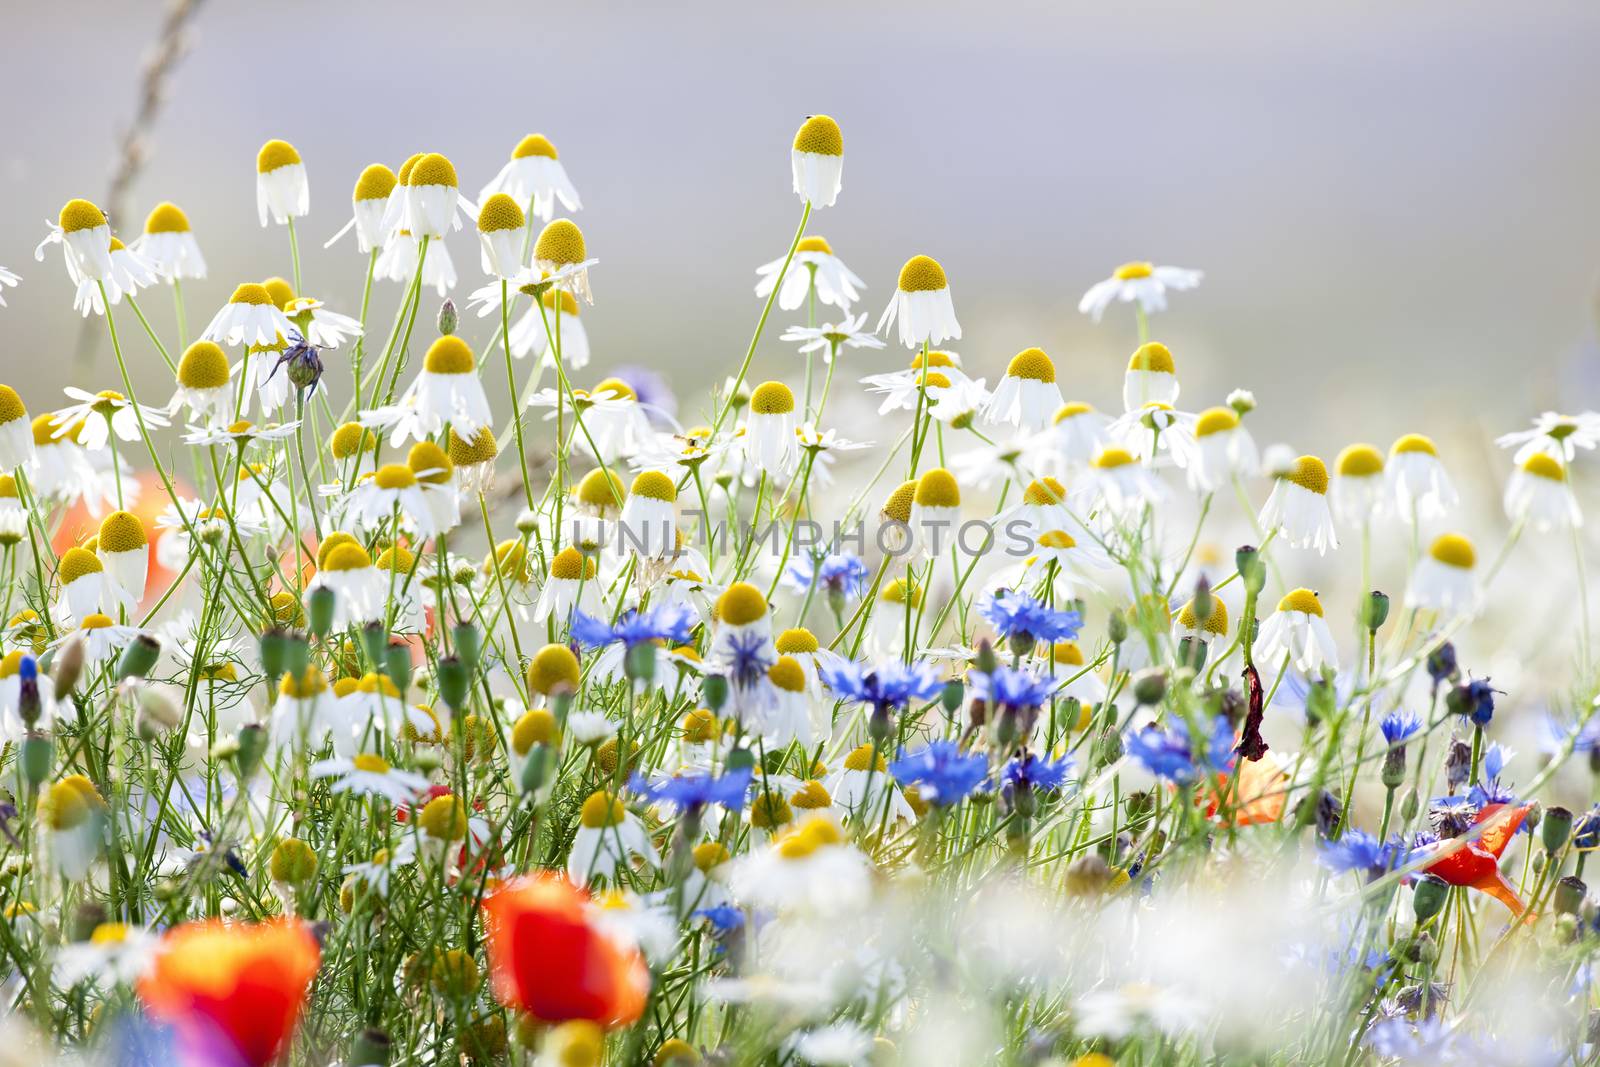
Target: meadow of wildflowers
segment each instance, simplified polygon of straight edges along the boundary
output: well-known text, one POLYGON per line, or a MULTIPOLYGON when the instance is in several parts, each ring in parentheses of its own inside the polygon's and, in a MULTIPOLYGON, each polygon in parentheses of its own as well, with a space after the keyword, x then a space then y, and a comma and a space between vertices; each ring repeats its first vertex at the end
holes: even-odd
POLYGON ((138 227, 67 198, 23 277, 0 269, 8 315, 69 315, 68 302, 101 331, 113 359, 105 377, 59 397, 30 388, 25 365, 0 387, 0 1063, 1079 1064, 1588 1064, 1600 1057, 1592 962, 1600 916, 1583 879, 1600 812, 1583 769, 1600 749, 1580 479, 1600 415, 1546 413, 1494 442, 1504 479, 1503 521, 1467 513, 1440 448, 1421 432, 1321 458, 1256 441, 1251 413, 1289 398, 1181 390, 1183 355, 1161 343, 1161 318, 1205 296, 1200 270, 1134 262, 1083 273, 1079 311, 1128 340, 1121 396, 1082 396, 1071 357, 1031 347, 1013 355, 961 334, 959 265, 912 253, 896 279, 863 279, 848 267, 849 234, 827 231, 825 210, 841 195, 844 139, 834 119, 806 118, 790 152, 797 227, 751 247, 758 310, 747 350, 712 354, 719 383, 707 397, 680 397, 649 367, 589 348, 589 315, 607 307, 604 260, 627 249, 589 248, 578 189, 551 139, 525 135, 481 188, 446 156, 316 178, 318 204, 354 183, 348 212, 311 214, 314 170, 286 140, 267 141, 256 159, 259 280, 209 277, 203 245, 177 202, 160 202, 138 227), (1536 691, 1507 693, 1474 660, 1495 636, 1473 622, 1520 590, 1495 582, 1518 552, 1532 554, 1566 600, 1550 604, 1546 626, 1565 671, 1518 676, 1536 691), (1506 708, 1537 708, 1543 744, 1518 754, 1507 743, 1506 708), (335 271, 364 272, 360 306, 328 307, 317 284, 335 271), (476 226, 480 255, 452 262, 446 236, 476 226), (876 405, 877 418, 836 421, 842 396, 876 405), (174 331, 154 325, 141 304, 172 303, 174 331), (134 394, 163 365, 172 387, 134 394))

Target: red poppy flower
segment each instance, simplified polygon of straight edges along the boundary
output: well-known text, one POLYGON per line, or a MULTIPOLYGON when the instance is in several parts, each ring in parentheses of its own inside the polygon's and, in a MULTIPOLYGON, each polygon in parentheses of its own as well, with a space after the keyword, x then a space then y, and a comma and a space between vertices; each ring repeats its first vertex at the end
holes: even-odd
MULTIPOLYGON (((1499 870, 1500 857, 1531 809, 1531 805, 1512 806, 1504 803, 1487 804, 1475 817, 1474 826, 1482 830, 1464 846, 1459 846, 1421 869, 1455 886, 1464 886, 1482 891, 1500 901, 1516 916, 1521 916, 1526 909, 1511 884, 1499 870)), ((1428 847, 1435 851, 1442 851, 1454 845, 1455 841, 1447 840, 1428 847)))
POLYGON ((1216 789, 1201 788, 1196 795, 1196 802, 1204 804, 1206 818, 1215 818, 1241 826, 1276 823, 1281 819, 1287 796, 1288 777, 1274 760, 1264 758, 1259 760, 1244 760, 1235 771, 1215 774, 1216 789), (1219 803, 1219 798, 1226 798, 1226 803, 1219 803))
POLYGON ((180 925, 168 932, 153 967, 139 983, 137 991, 151 1016, 172 1026, 183 1045, 197 1055, 216 1060, 215 1050, 224 1042, 248 1067, 262 1067, 276 1059, 288 1045, 320 960, 319 944, 303 924, 287 919, 253 925, 227 924, 213 920, 180 925))
POLYGON ((630 1024, 641 1016, 649 986, 649 972, 636 947, 623 944, 591 922, 588 895, 561 876, 537 873, 514 880, 484 900, 487 929, 487 953, 496 994, 503 1003, 549 1024, 580 1019, 614 1027, 630 1024))

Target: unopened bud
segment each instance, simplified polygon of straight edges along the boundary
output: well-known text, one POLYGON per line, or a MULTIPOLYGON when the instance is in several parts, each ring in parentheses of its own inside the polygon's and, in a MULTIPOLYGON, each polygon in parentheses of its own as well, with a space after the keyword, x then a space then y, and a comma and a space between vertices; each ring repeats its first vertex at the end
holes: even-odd
POLYGON ((1412 905, 1416 922, 1420 925, 1425 924, 1442 910, 1448 897, 1449 885, 1436 875, 1423 873, 1415 876, 1412 905))
POLYGON ((260 766, 266 751, 268 737, 265 729, 259 724, 251 723, 240 728, 237 738, 238 748, 234 756, 240 778, 246 780, 253 776, 260 766))
POLYGON ((449 336, 453 334, 459 325, 459 317, 457 309, 452 300, 447 298, 441 304, 437 318, 437 328, 440 336, 449 336))
POLYGON ((1132 692, 1139 705, 1154 705, 1160 703, 1167 691, 1167 674, 1162 668, 1152 667, 1141 670, 1134 676, 1132 692))
POLYGON ((53 669, 54 690, 59 698, 63 698, 72 691, 81 676, 86 654, 86 644, 80 633, 74 631, 59 648, 54 658, 53 669))
POLYGON ((1380 591, 1374 590, 1362 604, 1361 615, 1361 622, 1370 631, 1375 632, 1383 626, 1388 616, 1390 607, 1390 601, 1388 596, 1380 591))
POLYGON ((467 668, 469 672, 475 672, 481 660, 482 648, 482 633, 473 622, 462 621, 456 624, 452 631, 452 638, 456 654, 467 668))
POLYGON ((403 643, 390 644, 385 650, 383 665, 384 672, 400 693, 404 695, 411 683, 413 669, 411 649, 403 643))
POLYGON ((1552 853, 1560 851, 1568 841, 1574 821, 1573 813, 1565 807, 1556 806, 1546 810, 1541 829, 1541 839, 1545 849, 1552 853))
POLYGON ((1562 914, 1576 914, 1581 906, 1587 887, 1583 880, 1575 876, 1567 876, 1560 879, 1555 889, 1553 901, 1555 910, 1562 914))
POLYGON ((728 682, 725 675, 713 673, 705 675, 702 681, 702 694, 704 705, 713 712, 719 712, 726 702, 729 694, 728 682))
POLYGON ((133 640, 124 650, 119 663, 117 676, 119 680, 129 678, 143 678, 153 669, 159 657, 161 649, 160 642, 148 634, 140 633, 135 636, 133 640))
POLYGON ((1260 558, 1259 550, 1255 546, 1245 545, 1236 550, 1235 558, 1237 571, 1247 592, 1252 595, 1259 594, 1265 583, 1265 568, 1260 558))
POLYGON ((52 740, 44 734, 32 732, 23 739, 19 762, 23 781, 31 791, 36 789, 50 776, 54 761, 54 748, 52 740))
POLYGON ((311 632, 320 638, 326 638, 332 628, 337 593, 329 586, 319 586, 307 596, 307 616, 311 632))
POLYGON ((438 662, 436 674, 440 698, 453 709, 460 709, 465 707, 470 683, 470 678, 465 664, 456 656, 442 657, 438 662))

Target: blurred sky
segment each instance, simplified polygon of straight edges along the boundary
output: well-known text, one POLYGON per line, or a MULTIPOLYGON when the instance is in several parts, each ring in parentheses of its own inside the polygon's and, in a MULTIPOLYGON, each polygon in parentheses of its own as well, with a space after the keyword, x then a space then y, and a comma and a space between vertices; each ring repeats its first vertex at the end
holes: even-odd
MULTIPOLYGON (((654 363, 688 389, 737 364, 756 316, 752 268, 784 251, 800 212, 789 186, 789 139, 807 113, 830 112, 842 122, 847 156, 841 200, 813 225, 866 281, 874 322, 906 257, 923 251, 944 261, 967 337, 957 349, 992 381, 1016 350, 1037 343, 1056 356, 1067 392, 1110 406, 1134 330, 1122 314, 1096 329, 1074 310, 1079 293, 1121 261, 1139 257, 1206 270, 1206 281, 1156 324, 1177 355, 1188 408, 1218 402, 1235 385, 1256 390, 1267 437, 1330 453, 1355 435, 1385 441, 1401 430, 1517 424, 1538 407, 1595 405, 1593 314, 1600 246, 1598 6, 1591 2, 1501 3, 949 3, 661 4, 209 3, 202 9, 120 227, 131 238, 151 204, 169 197, 188 209, 213 273, 187 292, 195 331, 238 282, 289 271, 285 232, 256 226, 252 161, 263 139, 282 136, 300 147, 313 183, 313 212, 302 228, 308 292, 355 312, 364 263, 351 244, 319 249, 347 217, 350 188, 362 165, 435 149, 452 157, 471 196, 527 131, 548 133, 582 194, 597 303, 587 318, 599 363, 654 363)), ((90 370, 71 361, 77 330, 58 252, 36 265, 29 253, 66 197, 102 197, 162 8, 156 3, 6 3, 7 136, 0 140, 0 263, 26 275, 23 289, 9 291, 0 367, 34 408, 50 406, 63 383, 113 384, 107 351, 90 370)), ((796 366, 771 328, 755 373, 773 377, 796 366)), ((465 293, 479 281, 471 234, 451 240, 465 293)), ((125 313, 129 347, 155 387, 159 362, 125 313)), ((900 353, 855 359, 862 372, 904 364, 900 353)), ((381 290, 373 322, 387 324, 398 292, 381 290)), ((144 300, 163 330, 171 320, 164 293, 144 300)))

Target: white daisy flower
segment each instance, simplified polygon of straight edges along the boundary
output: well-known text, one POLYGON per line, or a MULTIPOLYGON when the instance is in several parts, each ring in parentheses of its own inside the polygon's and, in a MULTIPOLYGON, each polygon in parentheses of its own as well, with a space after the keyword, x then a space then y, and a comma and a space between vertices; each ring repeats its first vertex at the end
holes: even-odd
POLYGON ((1050 424, 1053 413, 1062 405, 1062 399, 1053 362, 1040 348, 1027 348, 1012 359, 994 391, 984 412, 991 422, 1012 425, 1023 431, 1038 431, 1050 424))
POLYGON ((1073 495, 1086 497, 1093 504, 1104 507, 1113 515, 1123 519, 1135 517, 1148 504, 1157 504, 1166 497, 1166 489, 1156 476, 1127 449, 1119 446, 1103 447, 1091 461, 1080 484, 1074 486, 1073 495))
POLYGON ((409 285, 414 275, 419 256, 423 255, 421 286, 434 288, 439 297, 443 298, 457 284, 457 273, 447 245, 441 241, 430 241, 425 253, 421 252, 419 239, 408 229, 403 228, 393 233, 384 244, 375 268, 375 277, 409 285))
POLYGON ((617 865, 637 857, 652 866, 659 866, 659 858, 649 835, 637 816, 628 811, 619 797, 601 790, 590 795, 580 809, 578 826, 570 848, 566 868, 568 876, 578 884, 587 884, 598 878, 614 880, 617 865))
MULTIPOLYGON (((432 528, 436 534, 455 528, 461 522, 460 505, 460 492, 455 475, 455 464, 443 448, 431 441, 419 441, 408 451, 406 464, 415 476, 424 498, 432 528)), ((452 447, 460 440, 452 431, 452 447)), ((480 428, 480 433, 488 428, 480 428)))
POLYGON ((384 737, 399 737, 408 719, 408 706, 394 683, 387 675, 369 672, 360 678, 341 678, 333 686, 334 707, 329 719, 334 727, 333 738, 336 755, 353 757, 360 751, 374 746, 384 737))
POLYGON ((120 239, 113 237, 110 242, 109 255, 112 267, 109 274, 100 280, 85 278, 79 282, 73 306, 85 317, 91 314, 105 315, 108 300, 111 305, 119 304, 124 295, 131 295, 140 288, 154 285, 159 277, 154 266, 123 244, 120 239))
POLYGON ((742 445, 746 455, 756 468, 774 478, 793 474, 799 466, 799 443, 796 433, 795 398, 789 387, 781 382, 769 381, 761 384, 752 392, 744 420, 742 445))
POLYGON ((866 825, 875 826, 885 811, 895 820, 914 822, 917 815, 888 771, 886 755, 881 748, 875 753, 872 743, 865 743, 846 755, 840 768, 825 779, 826 788, 835 802, 866 825))
POLYGON ((344 874, 359 881, 365 888, 383 898, 388 897, 391 875, 396 869, 410 865, 416 861, 417 847, 415 837, 408 836, 401 839, 394 849, 380 849, 369 862, 348 864, 343 869, 344 874))
POLYGON ((62 989, 70 989, 82 982, 95 979, 104 989, 134 983, 147 969, 161 949, 160 936, 146 929, 117 922, 97 924, 87 939, 72 942, 61 947, 56 955, 52 973, 55 984, 62 989))
POLYGON ((1353 525, 1368 524, 1388 511, 1390 494, 1384 470, 1384 454, 1373 445, 1358 443, 1346 447, 1338 454, 1330 493, 1333 509, 1340 520, 1353 525))
POLYGON ((133 403, 116 391, 106 390, 93 394, 74 386, 66 386, 63 392, 79 403, 57 410, 51 417, 54 437, 59 438, 72 436, 88 452, 105 450, 112 432, 122 441, 133 442, 141 440, 140 417, 147 426, 164 427, 170 423, 162 409, 140 404, 136 413, 133 403))
POLYGON ((212 341, 200 340, 190 345, 180 360, 177 375, 177 389, 166 407, 169 414, 186 407, 192 417, 208 425, 222 424, 232 411, 233 397, 230 382, 234 372, 223 350, 212 341))
POLYGON ((112 582, 106 574, 103 563, 95 553, 83 547, 72 547, 61 555, 57 568, 57 580, 63 593, 56 611, 67 621, 81 620, 121 604, 130 608, 135 606, 118 585, 112 582))
POLYGON ((1168 347, 1158 342, 1149 342, 1140 346, 1131 357, 1124 378, 1123 391, 1124 411, 1134 411, 1152 403, 1175 405, 1180 392, 1180 386, 1175 373, 1175 362, 1168 347))
POLYGON ((229 345, 269 346, 294 332, 292 324, 264 285, 256 283, 246 283, 238 286, 227 303, 216 314, 202 333, 202 338, 229 345))
POLYGON ((790 656, 780 655, 766 672, 773 689, 773 699, 756 728, 773 750, 780 750, 797 741, 804 750, 811 748, 816 741, 816 728, 812 717, 813 700, 805 671, 797 660, 790 656))
POLYGON ((1105 310, 1114 302, 1130 303, 1136 301, 1145 314, 1166 310, 1166 296, 1169 291, 1182 291, 1196 288, 1203 275, 1200 271, 1167 266, 1157 266, 1147 262, 1130 262, 1118 267, 1111 277, 1095 284, 1084 294, 1078 306, 1079 312, 1091 315, 1092 321, 1099 322, 1105 310))
POLYGON ((336 348, 347 340, 362 335, 362 326, 359 320, 330 310, 321 300, 302 296, 289 301, 282 309, 287 317, 295 323, 301 336, 312 344, 321 348, 336 348))
POLYGON ((677 489, 671 477, 659 471, 643 471, 634 478, 621 511, 621 522, 624 532, 624 543, 629 550, 653 559, 664 559, 672 554, 677 545, 676 511, 677 489))
POLYGON ((206 277, 206 263, 186 215, 176 204, 165 201, 156 206, 146 218, 143 234, 129 247, 168 280, 189 279, 202 279, 206 277))
MULTIPOLYGON (((97 516, 106 503, 115 503, 117 487, 114 475, 103 474, 80 443, 87 422, 81 419, 69 426, 66 433, 58 437, 53 413, 45 413, 34 418, 32 425, 34 456, 29 468, 29 480, 37 497, 69 504, 83 500, 92 514, 97 516)), ((138 483, 131 482, 124 491, 134 489, 138 483)))
POLYGON ((142 602, 145 595, 148 574, 149 542, 142 522, 134 513, 120 509, 108 515, 100 523, 95 551, 104 566, 108 578, 120 591, 125 601, 134 604, 142 602))
POLYGON ((1546 531, 1559 527, 1581 527, 1583 519, 1581 508, 1567 480, 1567 473, 1561 462, 1544 452, 1535 451, 1512 472, 1505 490, 1503 501, 1507 517, 1514 522, 1531 524, 1535 530, 1546 531))
POLYGON ((496 193, 507 193, 520 205, 530 205, 532 214, 543 221, 550 221, 557 199, 568 212, 582 209, 581 201, 560 160, 555 147, 545 135, 531 134, 524 137, 512 152, 510 160, 481 191, 479 200, 486 200, 496 193))
POLYGON ((943 468, 935 468, 925 472, 918 478, 913 496, 909 523, 916 555, 936 557, 945 555, 956 543, 961 520, 961 495, 959 483, 951 472, 943 468))
POLYGON ((269 743, 274 750, 284 750, 302 754, 320 749, 330 737, 349 739, 350 732, 341 728, 334 696, 324 675, 314 667, 308 667, 300 677, 286 672, 280 680, 268 724, 269 743))
MULTIPOLYGON (((608 461, 646 449, 656 440, 645 407, 640 403, 634 390, 619 378, 605 378, 590 390, 572 389, 572 395, 582 419, 583 429, 576 434, 576 442, 599 461, 608 461)), ((555 419, 559 409, 564 407, 571 419, 573 403, 568 401, 559 389, 543 389, 528 399, 527 407, 548 409, 546 421, 555 419)))
POLYGON ((908 260, 900 272, 896 292, 880 318, 877 328, 880 332, 897 321, 900 342, 910 348, 938 344, 947 339, 960 339, 962 330, 956 318, 946 275, 941 265, 935 260, 925 255, 917 255, 908 260))
POLYGON ((836 121, 826 114, 807 117, 795 136, 792 153, 793 189, 798 197, 815 207, 834 206, 842 181, 842 134, 836 121))
MULTIPOLYGON (((477 372, 476 359, 471 349, 458 337, 450 335, 437 338, 427 351, 422 369, 399 400, 399 406, 411 408, 416 416, 407 435, 420 437, 438 434, 447 423, 464 433, 475 434, 479 428, 490 424, 492 416, 486 392, 477 372)), ((397 444, 406 438, 396 434, 397 444)))
POLYGON ((603 610, 600 584, 596 579, 597 567, 594 559, 585 556, 569 545, 557 553, 551 561, 548 579, 540 590, 531 615, 536 622, 553 617, 562 625, 569 619, 574 609, 598 617, 603 610))
POLYGON ((1409 579, 1405 596, 1406 606, 1435 611, 1444 616, 1472 614, 1478 606, 1478 593, 1475 572, 1477 558, 1473 543, 1461 534, 1447 533, 1436 538, 1425 555, 1418 562, 1409 579))
POLYGON ((1547 411, 1536 418, 1531 429, 1508 433, 1496 438, 1495 444, 1503 448, 1517 448, 1512 460, 1520 466, 1533 454, 1541 452, 1569 463, 1576 457, 1577 449, 1593 450, 1600 442, 1600 413, 1590 412, 1568 415, 1547 411))
POLYGON ((330 792, 339 793, 350 792, 380 796, 395 804, 401 804, 412 800, 427 788, 427 779, 421 775, 396 768, 380 756, 369 752, 362 752, 350 758, 338 757, 315 762, 309 767, 312 779, 331 778, 330 792))
POLYGON ((1326 465, 1316 456, 1306 455, 1298 458, 1290 471, 1277 478, 1273 489, 1259 515, 1259 523, 1265 531, 1281 530, 1287 543, 1292 547, 1314 547, 1320 555, 1339 545, 1327 496, 1329 481, 1326 465))
POLYGON ((462 227, 462 211, 470 217, 477 215, 477 207, 461 194, 455 168, 448 158, 438 153, 428 153, 402 167, 399 176, 398 200, 392 195, 386 221, 394 228, 407 230, 419 238, 426 236, 436 240, 462 227))
POLYGON ((1191 488, 1201 492, 1214 492, 1224 487, 1235 478, 1254 477, 1260 470, 1260 458, 1254 439, 1243 426, 1237 412, 1230 407, 1213 407, 1199 414, 1193 425, 1192 461, 1186 468, 1191 488))
POLYGON ((1164 451, 1176 466, 1183 468, 1189 467, 1195 447, 1194 428, 1198 417, 1191 413, 1178 411, 1163 402, 1150 402, 1137 409, 1128 411, 1111 422, 1111 435, 1142 461, 1156 466, 1164 451))
POLYGON ((586 244, 582 230, 568 219, 558 219, 548 223, 541 231, 534 245, 532 267, 543 275, 541 282, 557 289, 570 292, 592 305, 593 301, 587 270, 598 262, 587 257, 586 244))
POLYGON ((32 429, 29 417, 20 395, 10 386, 0 384, 0 470, 9 471, 33 462, 35 454, 32 429))
POLYGON ((267 226, 269 218, 280 226, 295 218, 309 214, 309 185, 305 167, 297 150, 285 141, 274 139, 264 143, 258 154, 256 183, 258 216, 262 227, 267 226))
POLYGON ((1112 419, 1085 402, 1072 401, 1064 404, 1054 412, 1051 425, 1040 433, 1053 447, 1058 459, 1054 473, 1064 473, 1069 466, 1088 465, 1101 449, 1113 443, 1110 431, 1112 419))
POLYGON ((501 279, 510 280, 524 273, 522 259, 526 218, 516 200, 506 193, 496 193, 483 200, 477 216, 477 229, 481 252, 481 263, 483 272, 501 279))
MULTIPOLYGON (((828 241, 823 236, 805 236, 797 245, 777 298, 778 306, 785 310, 796 310, 804 304, 808 294, 814 290, 817 302, 839 308, 848 317, 849 308, 860 299, 860 290, 866 287, 864 281, 856 275, 834 254, 828 241)), ((781 258, 757 267, 758 281, 755 287, 755 296, 763 299, 772 293, 786 261, 781 258)), ((864 322, 867 314, 861 313, 860 320, 864 322)))
POLYGON ((436 532, 428 503, 413 471, 404 464, 385 464, 370 478, 362 479, 346 498, 344 512, 355 525, 368 532, 377 532, 396 524, 412 529, 423 540, 431 538, 436 532))
POLYGON ((385 245, 388 232, 383 223, 387 204, 398 183, 395 173, 382 163, 373 163, 364 168, 357 180, 352 196, 353 217, 331 238, 325 243, 324 248, 330 247, 354 228, 359 252, 366 254, 385 245))
POLYGON ((92 202, 82 199, 74 199, 67 202, 60 211, 57 222, 46 222, 51 231, 35 249, 35 260, 42 261, 48 244, 62 244, 68 277, 76 287, 87 281, 104 281, 112 275, 113 267, 110 253, 112 238, 109 223, 103 211, 92 202))
POLYGON ((1301 588, 1292 591, 1280 599, 1276 611, 1261 624, 1256 643, 1255 659, 1263 663, 1274 664, 1285 657, 1304 674, 1316 676, 1325 668, 1336 672, 1338 664, 1337 649, 1317 594, 1309 589, 1301 588))
POLYGON ((387 593, 387 582, 373 565, 370 555, 359 543, 352 540, 337 545, 321 560, 317 574, 307 583, 305 597, 308 609, 314 592, 323 586, 332 589, 335 594, 332 628, 336 630, 378 619, 383 615, 387 593))
POLYGON ((777 911, 819 914, 847 914, 864 907, 871 895, 871 867, 866 857, 850 843, 840 826, 828 815, 810 815, 779 835, 770 846, 732 860, 729 889, 740 902, 777 911))
POLYGON ((72 774, 51 785, 38 800, 38 809, 46 836, 46 848, 51 868, 69 882, 80 883, 86 879, 102 845, 107 818, 106 803, 88 777, 80 774, 72 774))
POLYGON ((781 336, 781 340, 798 343, 798 353, 805 354, 820 351, 824 353, 824 360, 831 363, 834 353, 845 348, 858 348, 881 349, 885 347, 885 342, 872 333, 863 330, 867 315, 863 312, 855 317, 846 316, 840 323, 825 323, 817 327, 791 326, 781 336))
POLYGON ((1458 495, 1438 455, 1433 440, 1421 434, 1406 434, 1397 440, 1391 448, 1386 471, 1399 516, 1407 523, 1443 516, 1458 503, 1458 495))

